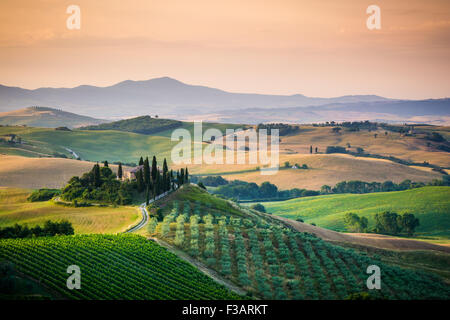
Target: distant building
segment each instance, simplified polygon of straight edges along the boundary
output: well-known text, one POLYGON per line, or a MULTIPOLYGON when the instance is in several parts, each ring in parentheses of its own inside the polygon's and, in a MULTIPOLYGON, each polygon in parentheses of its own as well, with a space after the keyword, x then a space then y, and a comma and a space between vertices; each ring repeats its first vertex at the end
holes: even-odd
POLYGON ((135 167, 129 170, 130 171, 125 171, 124 177, 127 179, 132 180, 136 179, 136 175, 139 170, 142 170, 143 172, 143 165, 142 165, 135 167))
MULTIPOLYGON (((135 167, 127 171, 124 171, 123 179, 135 180, 136 179, 136 175, 138 171, 142 170, 143 173, 144 167, 145 166, 141 165, 136 167, 135 167)), ((162 172, 160 168, 158 166, 158 170, 161 172, 162 172)), ((150 174, 152 168, 150 166, 150 174)))

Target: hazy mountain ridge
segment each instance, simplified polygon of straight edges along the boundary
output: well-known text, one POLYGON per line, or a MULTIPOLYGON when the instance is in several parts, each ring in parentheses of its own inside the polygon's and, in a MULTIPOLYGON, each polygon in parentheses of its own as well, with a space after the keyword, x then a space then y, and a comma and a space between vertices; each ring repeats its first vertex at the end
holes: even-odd
POLYGON ((103 108, 108 107, 108 116, 128 116, 161 112, 160 108, 165 107, 164 111, 181 111, 180 107, 188 113, 195 111, 207 111, 211 112, 223 109, 294 107, 315 106, 333 103, 345 103, 379 101, 388 101, 389 99, 373 95, 365 95, 345 96, 333 98, 323 98, 307 97, 301 94, 289 95, 272 95, 245 93, 234 93, 199 85, 190 85, 168 77, 140 81, 127 80, 111 86, 103 87, 84 85, 72 88, 40 88, 33 90, 24 89, 17 87, 0 86, 0 111, 7 111, 29 105, 62 105, 67 111, 89 114, 93 116, 101 117, 103 108))

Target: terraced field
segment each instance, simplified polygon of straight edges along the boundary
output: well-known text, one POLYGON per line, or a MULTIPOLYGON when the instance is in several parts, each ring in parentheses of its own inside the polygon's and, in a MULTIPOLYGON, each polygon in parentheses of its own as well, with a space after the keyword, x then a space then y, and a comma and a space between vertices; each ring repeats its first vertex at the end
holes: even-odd
POLYGON ((141 236, 129 235, 92 235, 48 237, 29 239, 6 239, 0 240, 0 258, 13 262, 19 271, 39 281, 49 289, 63 297, 71 299, 100 299, 115 300, 134 299, 139 300, 150 299, 236 299, 240 297, 218 284, 192 266, 153 242, 147 240, 141 236), (69 290, 66 285, 68 275, 67 268, 72 265, 80 266, 81 276, 81 289, 69 290))

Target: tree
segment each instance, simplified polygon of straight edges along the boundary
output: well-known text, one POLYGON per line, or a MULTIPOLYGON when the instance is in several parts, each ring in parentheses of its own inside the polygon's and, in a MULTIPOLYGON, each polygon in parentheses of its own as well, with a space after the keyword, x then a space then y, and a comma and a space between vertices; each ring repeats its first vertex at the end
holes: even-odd
POLYGON ((376 132, 374 135, 374 138, 377 138, 378 134, 376 132))
POLYGON ((143 165, 144 163, 143 157, 141 155, 139 162, 139 166, 143 165))
POLYGON ((143 178, 145 185, 149 186, 151 183, 151 179, 149 163, 148 157, 146 157, 145 161, 144 159, 143 172, 143 178))
POLYGON ((285 168, 289 168, 290 166, 290 162, 288 161, 287 160, 284 164, 285 168))
POLYGON ((118 178, 121 179, 122 179, 123 175, 123 172, 122 165, 119 161, 118 170, 118 178))
POLYGON ((198 185, 199 187, 206 190, 206 189, 205 185, 201 182, 199 182, 198 185))
POLYGON ((355 232, 362 232, 366 231, 368 225, 368 221, 366 217, 360 217, 357 215, 353 213, 347 213, 344 218, 344 221, 350 231, 355 232))
POLYGON ((399 215, 394 212, 386 211, 382 213, 377 213, 375 216, 375 221, 376 225, 375 228, 375 232, 380 233, 384 233, 396 235, 397 234, 401 231, 401 227, 399 226, 398 221, 399 215))
POLYGON ((340 133, 341 129, 340 127, 333 127, 332 130, 333 133, 338 134, 340 133))
POLYGON ((105 160, 104 163, 104 167, 108 167, 109 165, 107 160, 105 160))
POLYGON ((403 231, 404 231, 409 235, 407 236, 411 236, 414 234, 415 228, 419 226, 420 225, 419 221, 420 220, 413 215, 415 214, 405 213, 400 217, 399 216, 399 221, 398 221, 401 226, 403 231))
POLYGON ((184 183, 184 168, 181 168, 180 173, 178 180, 179 182, 179 186, 183 185, 184 183))
POLYGON ((185 183, 189 183, 189 174, 187 166, 185 169, 185 174, 184 181, 185 183))
POLYGON ((144 183, 142 170, 138 170, 136 173, 136 177, 137 187, 138 192, 142 192, 144 189, 145 184, 144 183))
POLYGON ((318 153, 318 147, 315 147, 315 153, 318 153))
POLYGON ((99 187, 101 185, 100 168, 99 163, 95 164, 92 170, 93 176, 93 182, 95 187, 99 187))
POLYGON ((253 205, 252 204, 251 208, 257 211, 265 213, 266 211, 265 207, 262 204, 258 203, 253 205))
POLYGON ((310 146, 310 154, 314 153, 313 152, 313 148, 311 144, 310 146))
POLYGON ((332 193, 332 189, 331 187, 327 185, 323 185, 321 188, 321 194, 328 194, 332 193))
POLYGON ((156 181, 157 173, 158 170, 157 165, 157 161, 155 156, 153 156, 152 162, 151 173, 151 177, 153 182, 156 181))

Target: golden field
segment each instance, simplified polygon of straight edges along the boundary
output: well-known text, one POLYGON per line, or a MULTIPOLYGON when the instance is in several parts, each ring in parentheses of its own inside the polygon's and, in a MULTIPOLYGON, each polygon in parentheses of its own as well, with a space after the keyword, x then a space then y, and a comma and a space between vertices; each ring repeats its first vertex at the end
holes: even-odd
POLYGON ((45 221, 50 220, 54 221, 67 220, 72 223, 76 234, 103 233, 116 233, 125 231, 130 227, 138 223, 142 217, 140 212, 137 207, 123 206, 115 208, 111 207, 70 207, 56 204, 51 201, 37 202, 27 202, 27 198, 30 193, 30 190, 0 187, 0 227, 12 226, 16 223, 21 224, 26 224, 31 227, 37 225, 43 225, 45 221))

